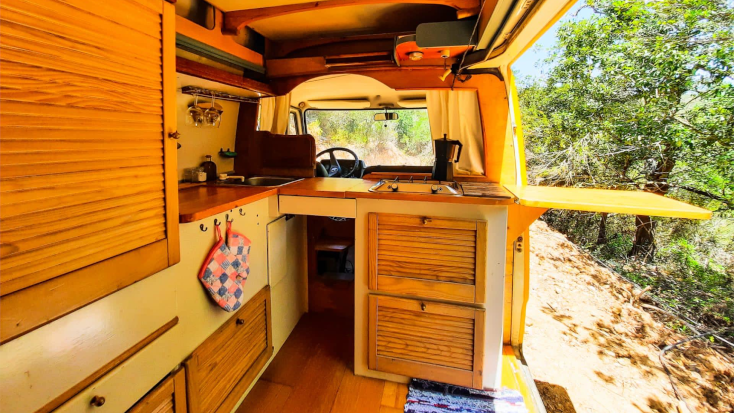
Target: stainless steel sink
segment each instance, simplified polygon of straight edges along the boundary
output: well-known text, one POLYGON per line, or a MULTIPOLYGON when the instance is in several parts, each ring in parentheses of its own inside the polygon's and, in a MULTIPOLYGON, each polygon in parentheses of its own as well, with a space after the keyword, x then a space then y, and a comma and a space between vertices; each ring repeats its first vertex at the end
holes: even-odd
POLYGON ((259 176, 246 178, 243 182, 239 179, 229 179, 225 182, 221 182, 218 184, 225 185, 252 186, 262 186, 275 187, 298 181, 304 178, 277 177, 259 176))

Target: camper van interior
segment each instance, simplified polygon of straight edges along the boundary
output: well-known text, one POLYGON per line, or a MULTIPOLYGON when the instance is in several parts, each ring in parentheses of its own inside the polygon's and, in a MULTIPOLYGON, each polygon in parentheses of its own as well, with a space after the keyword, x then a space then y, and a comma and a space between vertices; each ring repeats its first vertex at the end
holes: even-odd
POLYGON ((572 0, 149 0, 1 0, 0 11, 0 403, 1 412, 403 412, 410 378, 481 390, 506 388, 517 391, 529 412, 544 412, 522 352, 525 307, 529 294, 529 225, 549 208, 707 219, 711 212, 650 193, 533 186, 527 184, 522 129, 511 64, 572 6, 572 0))

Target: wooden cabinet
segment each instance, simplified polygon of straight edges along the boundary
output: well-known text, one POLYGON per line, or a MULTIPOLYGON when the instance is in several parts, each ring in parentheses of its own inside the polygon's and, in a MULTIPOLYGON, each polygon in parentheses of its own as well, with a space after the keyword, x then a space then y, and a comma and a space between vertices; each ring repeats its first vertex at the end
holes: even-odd
POLYGON ((197 348, 185 363, 187 375, 189 410, 194 413, 209 413, 214 412, 229 413, 263 367, 273 353, 270 301, 270 288, 266 286, 252 298, 223 325, 197 348))
POLYGON ((411 299, 369 295, 369 342, 368 365, 370 369, 412 377, 426 379, 468 387, 482 388, 482 373, 484 353, 484 309, 411 299))
POLYGON ((184 369, 178 369, 172 373, 131 408, 126 413, 187 413, 186 384, 184 369))
POLYGON ((370 213, 368 217, 368 269, 370 290, 471 303, 483 303, 485 294, 487 231, 487 221, 421 216, 370 213))
POLYGON ((0 320, 0 342, 5 342, 179 262, 177 181, 175 127, 175 6, 164 0, 134 0, 113 3, 78 0, 2 0, 1 8, 0 41, 3 59, 0 65, 0 117, 0 196, 1 200, 0 289, 3 316, 0 320))

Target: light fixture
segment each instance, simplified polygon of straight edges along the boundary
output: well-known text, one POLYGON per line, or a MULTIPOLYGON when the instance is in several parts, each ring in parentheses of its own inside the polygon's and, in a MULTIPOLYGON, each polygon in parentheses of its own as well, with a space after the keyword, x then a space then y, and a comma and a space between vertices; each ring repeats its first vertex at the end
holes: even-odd
POLYGON ((423 53, 419 51, 413 51, 408 54, 408 57, 413 61, 418 61, 422 59, 423 57, 423 53))

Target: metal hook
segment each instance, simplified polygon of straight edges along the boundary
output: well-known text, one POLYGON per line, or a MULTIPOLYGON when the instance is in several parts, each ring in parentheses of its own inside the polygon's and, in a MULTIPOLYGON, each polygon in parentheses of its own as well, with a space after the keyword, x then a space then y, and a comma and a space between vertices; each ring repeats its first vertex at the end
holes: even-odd
POLYGON ((222 223, 220 222, 216 219, 215 218, 214 223, 215 226, 218 226, 222 223))
POLYGON ((203 225, 205 224, 200 224, 200 230, 203 232, 205 232, 209 229, 203 225))
POLYGON ((245 216, 246 215, 246 211, 244 214, 241 207, 239 210, 239 214, 242 216, 245 216))
POLYGON ((230 214, 226 214, 225 217, 225 221, 231 223, 235 220, 233 219, 230 220, 229 215, 230 214))

